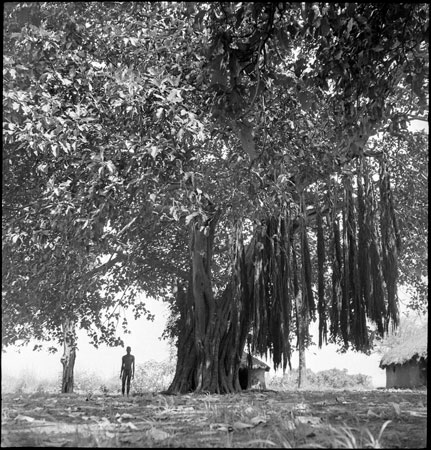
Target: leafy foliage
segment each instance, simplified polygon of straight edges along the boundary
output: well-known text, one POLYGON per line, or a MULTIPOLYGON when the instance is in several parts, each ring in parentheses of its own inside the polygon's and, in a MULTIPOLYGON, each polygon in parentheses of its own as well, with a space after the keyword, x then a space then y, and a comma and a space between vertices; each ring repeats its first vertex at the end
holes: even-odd
MULTIPOLYGON (((88 329, 91 323, 95 323, 111 343, 119 343, 112 336, 112 322, 102 326, 99 316, 101 310, 114 303, 115 294, 128 289, 133 283, 114 267, 120 256, 112 257, 107 264, 95 264, 93 255, 123 250, 122 261, 127 260, 129 244, 118 241, 119 237, 137 218, 117 213, 115 205, 120 205, 118 193, 131 191, 132 199, 136 190, 135 186, 142 178, 142 163, 121 159, 120 163, 130 177, 123 179, 115 166, 115 155, 129 154, 141 139, 136 132, 142 129, 136 110, 130 111, 135 120, 133 134, 116 120, 127 95, 140 93, 131 89, 127 73, 115 69, 113 64, 105 61, 111 55, 93 43, 93 34, 84 34, 92 20, 97 22, 95 32, 103 30, 104 36, 111 36, 121 49, 125 42, 116 38, 122 30, 116 21, 103 28, 94 9, 90 8, 80 22, 75 19, 81 9, 80 5, 62 5, 53 3, 41 5, 20 5, 9 11, 5 48, 11 50, 5 57, 5 84, 4 109, 8 120, 5 126, 4 147, 3 211, 5 220, 3 230, 4 261, 10 271, 3 279, 4 287, 8 281, 15 286, 10 289, 21 297, 19 302, 11 298, 11 315, 15 305, 28 305, 28 315, 22 307, 18 312, 25 324, 30 321, 32 306, 40 314, 55 312, 65 303, 69 308, 61 314, 81 316, 83 326, 88 329), (38 294, 32 301, 26 271, 31 270, 40 277, 33 279, 41 292, 45 282, 50 290, 39 295, 50 296, 56 307, 41 308, 38 294), (58 281, 61 295, 51 288, 55 283, 52 274, 55 270, 61 278, 66 273, 74 274, 66 286, 58 281), (22 16, 22 10, 38 17, 38 26, 26 23, 27 15, 22 16), (109 233, 117 224, 121 233, 109 233), (20 273, 15 270, 20 262, 23 266, 20 273), (113 219, 117 217, 124 220, 118 224, 113 219), (118 125, 118 131, 114 132, 113 123, 118 125), (71 290, 76 301, 69 299, 71 290), (103 283, 105 294, 99 293, 103 283), (16 279, 25 282, 17 286, 16 279), (85 301, 90 292, 92 299, 85 301), (50 251, 57 256, 50 258, 50 251), (24 177, 26 184, 19 182, 24 177)), ((57 315, 47 327, 35 320, 35 325, 28 335, 42 336, 42 331, 55 331, 59 326, 57 315)), ((133 304, 135 296, 132 287, 131 292, 120 305, 133 304)), ((136 315, 146 311, 144 307, 136 305, 136 315)), ((17 331, 12 329, 9 336, 12 340, 17 331)), ((5 324, 9 326, 17 322, 8 320, 5 324)), ((146 227, 139 220, 136 225, 146 227)), ((134 209, 131 205, 130 212, 133 216, 134 209)))
MULTIPOLYGON (((372 381, 370 376, 360 374, 348 374, 346 369, 341 370, 335 368, 321 371, 315 373, 311 370, 307 368, 307 383, 304 387, 311 390, 330 389, 368 389, 372 388, 372 381)), ((281 377, 275 376, 273 377, 268 385, 271 389, 280 390, 293 390, 297 388, 298 384, 298 369, 293 369, 281 377)))
POLYGON ((399 282, 407 287, 410 299, 408 307, 426 314, 428 302, 427 294, 428 278, 427 270, 428 208, 427 186, 428 176, 428 152, 429 136, 423 132, 402 133, 404 134, 395 133, 388 135, 382 143, 383 149, 393 156, 390 160, 390 170, 392 174, 394 202, 400 237, 400 244, 401 250, 399 258, 400 278, 399 282))
POLYGON ((175 361, 166 360, 161 362, 153 361, 148 361, 143 365, 137 365, 134 382, 133 383, 133 392, 140 394, 151 392, 160 392, 166 390, 174 377, 175 371, 175 361))

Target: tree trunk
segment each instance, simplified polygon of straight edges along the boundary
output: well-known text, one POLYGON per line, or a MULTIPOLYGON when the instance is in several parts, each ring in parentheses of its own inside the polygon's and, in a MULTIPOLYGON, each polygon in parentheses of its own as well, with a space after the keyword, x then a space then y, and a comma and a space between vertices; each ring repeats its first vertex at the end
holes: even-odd
POLYGON ((218 352, 220 340, 218 317, 218 313, 212 288, 211 271, 213 229, 211 234, 207 230, 207 237, 198 222, 193 223, 191 250, 192 248, 192 286, 194 305, 194 344, 197 364, 194 376, 195 389, 198 393, 203 390, 213 392, 217 390, 218 386, 218 352))
POLYGON ((296 297, 297 302, 297 306, 299 314, 297 315, 298 337, 298 352, 299 356, 298 377, 298 388, 303 387, 306 383, 307 376, 306 373, 306 360, 305 355, 306 345, 306 341, 308 334, 308 310, 304 304, 301 291, 300 291, 296 297))
POLYGON ((307 379, 306 368, 305 347, 304 345, 300 345, 299 350, 299 356, 298 377, 298 388, 304 387, 306 383, 307 379))
POLYGON ((69 319, 65 319, 62 324, 63 332, 64 352, 61 360, 63 367, 61 393, 72 393, 74 385, 74 367, 76 355, 76 346, 75 325, 73 321, 69 319))
MULTIPOLYGON (((180 312, 178 343, 178 356, 175 376, 167 392, 173 394, 190 392, 231 393, 240 391, 239 370, 242 354, 248 333, 251 333, 251 351, 263 354, 269 348, 275 351, 273 361, 290 365, 289 327, 291 304, 287 291, 289 268, 289 239, 287 231, 280 227, 280 221, 272 220, 260 225, 246 250, 242 242, 242 230, 240 224, 236 230, 233 257, 233 267, 231 280, 221 294, 214 295, 211 277, 211 264, 215 227, 218 217, 215 213, 212 219, 203 224, 198 217, 192 218, 190 230, 190 279, 177 289, 177 301, 180 312), (285 231, 280 240, 272 238, 278 233, 282 235, 281 230, 285 231)), ((307 310, 308 303, 303 302, 307 310)))
MULTIPOLYGON (((177 300, 180 311, 180 330, 178 340, 178 356, 175 376, 167 392, 172 394, 190 392, 231 393, 241 390, 238 376, 240 361, 248 330, 247 315, 242 311, 238 293, 234 292, 233 283, 229 283, 224 292, 216 298, 214 294, 211 279, 211 265, 213 238, 218 215, 216 214, 205 229, 196 219, 192 224, 190 245, 191 255, 191 274, 187 289, 178 285, 177 300)), ((241 272, 247 269, 244 262, 238 273, 246 280, 248 276, 241 272)))

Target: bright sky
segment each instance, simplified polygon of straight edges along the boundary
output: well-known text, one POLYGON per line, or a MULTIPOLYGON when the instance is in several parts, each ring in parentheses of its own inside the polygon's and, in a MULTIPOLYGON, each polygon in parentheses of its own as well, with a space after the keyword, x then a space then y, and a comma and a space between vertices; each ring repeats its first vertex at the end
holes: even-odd
MULTIPOLYGON (((130 345, 135 356, 137 365, 152 360, 161 361, 169 357, 169 346, 167 341, 160 339, 165 326, 168 315, 168 311, 165 305, 161 302, 149 299, 146 304, 155 317, 154 323, 142 318, 134 321, 131 313, 128 317, 131 333, 127 335, 120 333, 126 345, 130 345)), ((380 358, 377 354, 369 356, 353 352, 338 355, 335 345, 324 346, 320 351, 315 344, 306 352, 306 366, 314 372, 335 368, 341 369, 346 368, 350 374, 360 373, 371 376, 373 380, 374 387, 385 387, 385 372, 378 367, 380 358)), ((19 349, 11 348, 2 354, 2 374, 18 376, 31 374, 38 378, 57 378, 62 369, 61 362, 62 347, 57 354, 51 355, 44 351, 38 352, 32 352, 33 345, 19 349)), ((101 346, 97 349, 88 343, 89 339, 84 332, 80 332, 78 339, 79 350, 76 357, 75 371, 91 373, 96 372, 102 377, 119 376, 122 355, 126 353, 122 347, 112 348, 101 346)), ((294 352, 292 360, 292 368, 298 368, 298 353, 294 352)), ((317 337, 316 324, 312 324, 311 333, 317 337)), ((279 370, 276 374, 281 375, 283 371, 279 370)), ((271 368, 270 376, 275 374, 271 368)), ((271 362, 267 361, 271 367, 271 362)))
MULTIPOLYGON (((125 335, 120 333, 126 346, 130 346, 138 364, 151 360, 161 361, 169 357, 169 347, 167 341, 160 339, 166 323, 168 312, 164 304, 150 298, 147 302, 148 309, 155 315, 154 323, 142 318, 135 321, 132 314, 127 315, 131 334, 125 335)), ((313 346, 306 352, 306 367, 315 372, 334 368, 347 369, 350 374, 360 373, 371 376, 373 380, 374 387, 385 387, 385 371, 379 368, 380 355, 375 354, 368 356, 360 353, 350 352, 343 354, 337 354, 335 345, 328 345, 319 350, 317 346, 313 346)), ((31 372, 34 376, 46 378, 57 377, 62 369, 60 361, 62 353, 61 347, 57 354, 51 355, 46 352, 32 352, 33 344, 22 349, 10 348, 1 356, 1 364, 2 374, 18 376, 31 372)), ((121 358, 126 349, 120 347, 112 348, 101 346, 97 349, 90 345, 85 332, 81 332, 78 336, 79 348, 75 365, 75 371, 97 372, 102 376, 109 377, 120 373, 121 358)), ((414 120, 411 124, 412 129, 424 129, 428 131, 428 122, 414 120)), ((294 352, 292 362, 292 368, 298 367, 298 354, 294 352)), ((312 326, 310 330, 313 336, 317 336, 317 329, 312 326)), ((406 295, 400 292, 400 298, 406 295)), ((269 374, 274 374, 273 368, 269 374)), ((271 362, 267 361, 271 367, 271 362)))
MULTIPOLYGON (((168 342, 160 339, 166 323, 168 312, 164 304, 151 299, 147 301, 148 308, 155 316, 154 322, 142 318, 135 320, 132 314, 128 312, 127 316, 131 333, 126 335, 123 333, 119 325, 119 335, 123 338, 125 345, 131 347, 136 359, 136 364, 151 360, 161 361, 168 358, 169 352, 168 342)), ((62 348, 55 354, 49 354, 45 351, 32 352, 34 344, 19 349, 12 347, 2 354, 1 360, 2 374, 17 375, 24 373, 32 373, 36 376, 45 377, 57 376, 62 369, 60 359, 62 355, 62 348)), ((101 344, 97 350, 89 343, 89 339, 85 331, 80 331, 78 335, 78 350, 75 365, 75 371, 97 372, 102 376, 110 377, 120 372, 121 358, 126 352, 125 348, 117 347, 111 348, 101 344)))

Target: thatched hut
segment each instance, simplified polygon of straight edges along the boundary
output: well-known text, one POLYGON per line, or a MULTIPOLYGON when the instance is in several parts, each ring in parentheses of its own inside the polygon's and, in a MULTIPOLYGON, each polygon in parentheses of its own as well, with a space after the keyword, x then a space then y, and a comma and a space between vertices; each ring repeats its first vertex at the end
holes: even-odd
POLYGON ((265 372, 269 371, 270 367, 262 361, 254 357, 251 357, 251 367, 250 367, 247 353, 243 352, 240 365, 239 374, 239 379, 242 390, 250 389, 256 385, 259 385, 261 389, 266 389, 265 376, 265 372))
POLYGON ((386 388, 413 388, 427 385, 427 324, 423 323, 421 327, 415 327, 414 331, 410 328, 407 332, 401 332, 393 344, 383 355, 380 363, 380 367, 386 370, 386 388))

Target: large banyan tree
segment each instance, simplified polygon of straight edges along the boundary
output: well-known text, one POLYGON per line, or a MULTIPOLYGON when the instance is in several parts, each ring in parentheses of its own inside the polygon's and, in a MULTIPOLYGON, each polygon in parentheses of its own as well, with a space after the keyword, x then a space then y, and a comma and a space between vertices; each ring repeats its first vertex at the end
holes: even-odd
MULTIPOLYGON (((378 140, 369 139, 379 132, 401 132, 412 111, 422 111, 425 98, 417 84, 424 81, 422 69, 428 65, 424 53, 427 8, 408 5, 359 4, 231 4, 222 3, 208 11, 211 41, 206 54, 214 93, 213 112, 225 141, 234 147, 236 136, 247 157, 247 168, 236 169, 243 159, 227 154, 235 176, 248 175, 248 190, 254 209, 231 220, 230 259, 230 276, 223 286, 218 285, 212 271, 217 262, 214 255, 220 218, 225 211, 214 196, 190 221, 190 275, 177 286, 176 298, 179 314, 178 358, 176 374, 169 392, 205 391, 222 393, 239 391, 238 370, 244 346, 259 354, 271 354, 275 368, 290 365, 292 330, 297 336, 300 347, 307 338, 309 320, 317 318, 319 325, 319 346, 328 339, 364 352, 370 348, 370 326, 381 335, 398 323, 397 288, 397 253, 401 250, 387 161, 390 155, 380 150, 378 140), (407 48, 419 58, 417 73, 400 51, 407 48), (413 90, 414 105, 406 106, 404 89, 413 90)), ((230 201, 235 205, 235 195, 241 183, 231 179, 230 201)), ((196 20, 206 17, 203 6, 196 20)))
MULTIPOLYGON (((103 275, 119 282, 118 291, 133 286, 153 296, 168 298, 175 292, 172 308, 177 320, 169 328, 177 336, 178 358, 176 373, 168 392, 234 392, 240 390, 238 371, 244 346, 259 354, 270 353, 275 367, 288 367, 295 335, 301 350, 307 340, 310 320, 319 321, 319 346, 328 340, 359 350, 369 350, 371 329, 381 334, 397 324, 397 257, 400 241, 391 186, 391 148, 380 145, 380 136, 404 136, 412 118, 423 117, 427 107, 428 69, 428 5, 413 3, 306 3, 44 2, 12 4, 8 6, 4 66, 5 79, 4 110, 7 117, 4 139, 5 204, 11 207, 4 225, 4 243, 11 255, 28 241, 42 252, 47 248, 68 251, 69 244, 80 255, 110 255, 103 275), (28 174, 23 185, 13 182, 20 170, 28 174)), ((84 291, 102 269, 96 268, 73 279, 84 291)))

